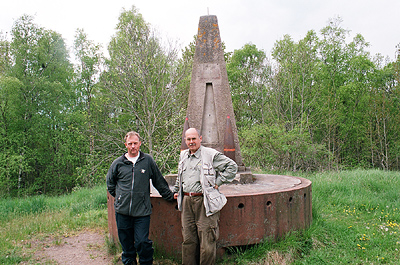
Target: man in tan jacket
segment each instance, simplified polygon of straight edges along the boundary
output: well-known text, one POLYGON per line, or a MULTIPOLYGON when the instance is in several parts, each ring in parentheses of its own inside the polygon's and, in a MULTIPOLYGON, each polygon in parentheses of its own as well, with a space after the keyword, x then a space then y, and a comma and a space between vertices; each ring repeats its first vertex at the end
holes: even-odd
POLYGON ((225 196, 219 192, 218 187, 224 183, 231 182, 235 177, 237 170, 237 164, 231 159, 216 150, 201 145, 202 137, 197 129, 193 128, 189 128, 185 133, 185 139, 188 149, 181 152, 178 168, 178 175, 174 190, 174 197, 178 199, 178 209, 182 211, 181 215, 183 240, 182 247, 182 264, 189 265, 210 265, 215 264, 216 254, 216 242, 219 236, 219 228, 218 226, 220 211, 226 202, 225 196))

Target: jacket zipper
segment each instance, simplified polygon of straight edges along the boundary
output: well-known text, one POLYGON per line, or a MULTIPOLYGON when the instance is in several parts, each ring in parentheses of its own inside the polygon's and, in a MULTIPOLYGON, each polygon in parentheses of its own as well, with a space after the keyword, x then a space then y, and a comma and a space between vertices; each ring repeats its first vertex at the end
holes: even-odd
POLYGON ((132 210, 133 197, 133 193, 134 181, 134 166, 133 164, 132 173, 132 179, 131 194, 132 192, 131 197, 129 211, 130 214, 132 210))

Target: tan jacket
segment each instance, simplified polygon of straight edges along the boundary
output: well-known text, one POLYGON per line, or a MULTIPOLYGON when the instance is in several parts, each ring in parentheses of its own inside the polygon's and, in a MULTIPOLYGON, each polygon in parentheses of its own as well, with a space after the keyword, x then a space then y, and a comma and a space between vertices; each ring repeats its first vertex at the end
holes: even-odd
MULTIPOLYGON (((209 216, 221 210, 227 201, 225 196, 216 189, 214 188, 216 184, 220 185, 224 183, 231 182, 235 177, 237 170, 237 164, 231 159, 225 156, 216 150, 208 147, 200 146, 202 165, 200 171, 200 180, 203 192, 204 204, 206 211, 206 216, 209 216), (227 162, 217 168, 213 168, 213 162, 216 155, 223 156, 226 161, 227 162)), ((187 149, 182 151, 181 150, 178 168, 178 175, 175 187, 178 193, 177 201, 179 210, 182 211, 183 192, 182 187, 182 172, 185 161, 188 158, 189 150, 187 149)))

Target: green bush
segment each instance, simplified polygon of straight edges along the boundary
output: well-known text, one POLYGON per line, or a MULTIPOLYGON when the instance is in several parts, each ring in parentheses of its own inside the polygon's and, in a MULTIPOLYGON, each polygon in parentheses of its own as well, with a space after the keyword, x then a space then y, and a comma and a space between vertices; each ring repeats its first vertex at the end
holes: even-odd
POLYGON ((256 125, 248 129, 241 131, 241 151, 246 164, 256 167, 274 170, 307 171, 323 170, 327 168, 329 163, 330 155, 329 151, 322 145, 312 143, 309 134, 297 127, 292 130, 286 130, 284 126, 279 124, 274 124, 270 125, 256 125))

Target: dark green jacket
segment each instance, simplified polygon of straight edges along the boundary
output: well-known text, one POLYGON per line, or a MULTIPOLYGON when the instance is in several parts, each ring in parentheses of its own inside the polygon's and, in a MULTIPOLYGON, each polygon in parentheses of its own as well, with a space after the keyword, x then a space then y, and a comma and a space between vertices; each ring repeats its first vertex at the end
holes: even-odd
POLYGON ((141 151, 134 167, 132 162, 125 157, 125 154, 113 161, 112 165, 108 171, 106 179, 107 183, 107 188, 110 194, 115 197, 115 211, 118 213, 135 217, 142 216, 146 216, 151 214, 150 189, 150 178, 153 185, 163 198, 169 201, 173 201, 173 194, 169 188, 168 184, 162 175, 155 162, 151 156, 142 152, 141 151))

